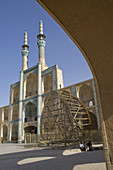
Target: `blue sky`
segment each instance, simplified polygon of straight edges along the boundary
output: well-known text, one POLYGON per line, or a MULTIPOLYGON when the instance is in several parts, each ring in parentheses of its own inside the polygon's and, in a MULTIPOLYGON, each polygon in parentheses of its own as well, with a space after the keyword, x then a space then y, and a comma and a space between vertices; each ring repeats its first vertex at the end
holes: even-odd
POLYGON ((44 32, 46 36, 46 63, 49 67, 56 64, 59 68, 63 70, 64 80, 64 86, 66 86, 89 79, 93 77, 91 72, 82 54, 71 40, 62 29, 42 7, 34 0, 1 0, 0 3, 0 107, 3 106, 8 105, 9 101, 10 85, 18 81, 19 81, 20 72, 22 68, 22 57, 21 52, 24 41, 24 32, 27 28, 28 35, 29 55, 29 59, 28 63, 29 67, 31 67, 37 64, 38 60, 37 36, 39 32, 39 23, 40 17, 43 21, 44 25, 44 32))

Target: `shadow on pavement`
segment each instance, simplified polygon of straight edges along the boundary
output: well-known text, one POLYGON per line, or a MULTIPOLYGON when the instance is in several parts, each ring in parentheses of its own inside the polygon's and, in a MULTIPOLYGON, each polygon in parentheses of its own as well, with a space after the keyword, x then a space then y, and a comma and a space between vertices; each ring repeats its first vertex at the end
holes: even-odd
POLYGON ((11 170, 36 170, 34 169, 39 170, 72 170, 75 165, 85 164, 92 163, 100 163, 105 162, 103 150, 98 151, 79 153, 77 153, 72 155, 64 156, 62 154, 64 150, 51 150, 45 149, 43 150, 36 150, 21 152, 9 154, 0 155, 0 170, 6 170, 4 169, 11 170), (42 161, 31 163, 20 165, 17 164, 17 162, 27 158, 35 158, 38 157, 55 157, 55 159, 44 160, 42 161))

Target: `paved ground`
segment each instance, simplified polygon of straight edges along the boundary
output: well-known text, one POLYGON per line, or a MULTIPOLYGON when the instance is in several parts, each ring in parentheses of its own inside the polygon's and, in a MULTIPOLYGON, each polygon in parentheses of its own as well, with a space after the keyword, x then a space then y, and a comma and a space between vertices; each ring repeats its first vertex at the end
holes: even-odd
POLYGON ((26 149, 24 148, 24 144, 17 144, 13 143, 15 144, 0 144, 0 155, 1 155, 9 153, 21 152, 30 150, 32 149, 26 149))
POLYGON ((98 170, 105 170, 104 156, 102 150, 99 151, 87 152, 82 153, 84 152, 79 153, 78 150, 58 150, 42 149, 32 150, 24 149, 24 147, 23 145, 13 144, 1 144, 0 147, 0 170, 7 170, 5 169, 12 170, 98 170))

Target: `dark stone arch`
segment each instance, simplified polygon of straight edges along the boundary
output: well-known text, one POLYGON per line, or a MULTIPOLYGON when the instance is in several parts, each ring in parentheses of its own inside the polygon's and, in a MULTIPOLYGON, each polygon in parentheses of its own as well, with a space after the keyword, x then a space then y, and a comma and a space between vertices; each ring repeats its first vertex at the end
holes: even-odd
POLYGON ((8 127, 5 125, 3 125, 3 141, 7 141, 7 139, 8 127))
POLYGON ((19 124, 15 123, 12 125, 12 131, 11 140, 13 141, 17 141, 18 139, 18 125, 19 124))

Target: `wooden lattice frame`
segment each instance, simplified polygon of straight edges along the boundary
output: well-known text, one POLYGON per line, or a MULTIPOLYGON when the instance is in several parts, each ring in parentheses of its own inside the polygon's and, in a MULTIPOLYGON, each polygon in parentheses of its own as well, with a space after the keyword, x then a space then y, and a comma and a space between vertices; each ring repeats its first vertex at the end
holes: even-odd
POLYGON ((71 93, 65 90, 66 91, 52 91, 50 95, 45 99, 45 102, 41 117, 41 136, 42 140, 49 140, 53 141, 67 139, 72 139, 76 138, 76 135, 78 131, 89 129, 91 125, 91 122, 89 114, 87 110, 81 101, 71 93))

